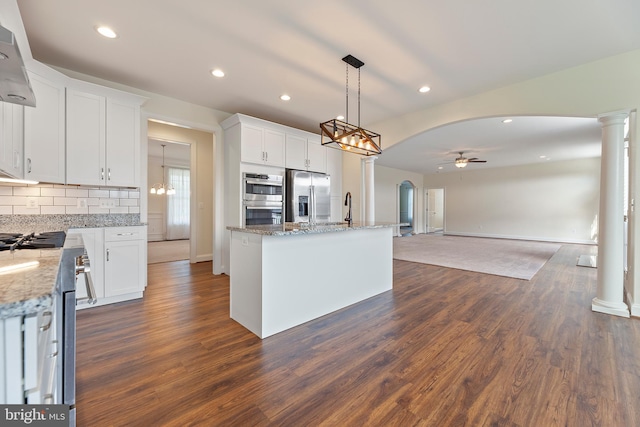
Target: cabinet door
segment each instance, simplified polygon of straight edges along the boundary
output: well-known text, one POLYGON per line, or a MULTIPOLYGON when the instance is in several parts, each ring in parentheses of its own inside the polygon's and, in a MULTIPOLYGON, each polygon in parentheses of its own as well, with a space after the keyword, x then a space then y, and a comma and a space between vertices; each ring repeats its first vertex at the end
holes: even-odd
POLYGON ((284 167, 285 163, 285 135, 286 134, 266 129, 264 133, 264 138, 265 164, 275 166, 284 167))
POLYGON ((327 148, 326 147, 327 165, 327 172, 331 177, 331 193, 332 197, 339 197, 344 200, 342 192, 342 157, 343 155, 341 150, 337 149, 327 148))
POLYGON ((24 141, 23 134, 23 106, 15 104, 0 102, 0 170, 16 178, 23 178, 23 145, 24 141))
POLYGON ((140 181, 139 177, 140 149, 139 139, 140 135, 140 115, 139 106, 123 103, 108 99, 107 103, 106 118, 107 127, 106 132, 106 186, 138 187, 140 181))
POLYGON ((24 178, 51 183, 65 183, 65 87, 38 75, 28 72, 29 78, 37 101, 37 107, 24 107, 24 178))
POLYGON ((106 185, 106 171, 104 166, 105 128, 105 98, 101 96, 67 89, 67 184, 106 185))
POLYGON ((146 241, 136 240, 131 240, 127 241, 105 242, 105 296, 108 297, 143 291, 145 278, 144 271, 146 268, 146 260, 144 246, 146 241))
POLYGON ((285 160, 285 167, 293 169, 306 170, 307 168, 307 139, 296 136, 287 134, 286 137, 285 160))
POLYGON ((325 173, 327 172, 327 148, 321 145, 320 140, 309 139, 307 145, 307 164, 310 171, 325 173))
POLYGON ((263 129, 246 125, 242 125, 241 130, 241 162, 260 163, 265 163, 265 154, 263 148, 263 138, 264 134, 263 129))

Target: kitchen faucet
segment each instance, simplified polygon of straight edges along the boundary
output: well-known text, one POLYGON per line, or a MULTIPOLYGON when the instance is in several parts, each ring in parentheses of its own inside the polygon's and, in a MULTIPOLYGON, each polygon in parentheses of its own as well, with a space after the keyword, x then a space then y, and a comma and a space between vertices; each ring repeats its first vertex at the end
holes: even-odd
POLYGON ((347 192, 346 195, 345 202, 345 206, 348 206, 348 211, 347 215, 344 220, 348 223, 349 227, 351 225, 352 221, 352 197, 350 192, 347 192))

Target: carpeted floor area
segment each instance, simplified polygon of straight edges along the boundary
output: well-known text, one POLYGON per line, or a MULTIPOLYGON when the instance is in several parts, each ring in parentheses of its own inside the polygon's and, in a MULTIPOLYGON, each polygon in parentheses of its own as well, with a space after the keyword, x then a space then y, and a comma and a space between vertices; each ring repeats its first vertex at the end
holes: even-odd
POLYGON ((455 236, 421 235, 394 238, 394 258, 401 260, 447 267, 521 279, 530 280, 537 272, 556 252, 562 245, 554 243, 517 240, 482 238, 455 236))

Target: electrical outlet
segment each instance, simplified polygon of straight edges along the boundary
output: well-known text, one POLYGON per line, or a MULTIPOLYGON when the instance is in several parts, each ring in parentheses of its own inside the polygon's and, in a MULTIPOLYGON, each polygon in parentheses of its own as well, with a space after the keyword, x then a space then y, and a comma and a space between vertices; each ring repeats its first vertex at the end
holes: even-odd
POLYGON ((38 206, 38 198, 34 197, 28 197, 27 200, 26 207, 29 208, 37 208, 38 206))
POLYGON ((104 200, 100 200, 99 205, 100 208, 115 208, 116 206, 116 200, 114 199, 102 199, 104 200))
POLYGON ((77 199, 77 208, 87 208, 87 200, 85 199, 79 199, 81 198, 77 199))

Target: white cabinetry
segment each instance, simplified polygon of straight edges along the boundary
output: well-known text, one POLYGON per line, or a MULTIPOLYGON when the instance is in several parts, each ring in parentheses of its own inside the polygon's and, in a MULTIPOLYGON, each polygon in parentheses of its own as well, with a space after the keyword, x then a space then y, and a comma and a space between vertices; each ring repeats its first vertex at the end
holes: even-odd
MULTIPOLYGON (((52 70, 43 70, 49 73, 44 77, 29 70, 28 74, 36 99, 36 107, 24 107, 24 178, 49 183, 65 183, 65 83, 66 77, 52 70)), ((33 63, 32 67, 47 68, 33 63)))
POLYGON ((23 178, 23 151, 24 147, 23 126, 24 115, 23 110, 23 106, 15 104, 0 102, 0 171, 15 178, 23 178))
POLYGON ((307 137, 290 134, 286 134, 286 168, 305 170, 324 173, 327 171, 327 159, 326 148, 321 145, 320 138, 313 136, 307 137))
POLYGON ((146 284, 146 270, 147 266, 146 247, 146 226, 138 227, 117 227, 105 229, 105 298, 113 297, 121 295, 136 293, 142 293, 146 284))
MULTIPOLYGON (((82 235, 83 243, 90 260, 90 269, 97 300, 95 305, 82 304, 77 306, 79 310, 134 299, 142 297, 147 282, 147 226, 128 226, 124 227, 86 228, 69 230, 65 244, 69 243, 74 246, 74 235, 82 235)), ((84 286, 78 286, 78 298, 86 297, 84 286)))
POLYGON ((331 222, 340 222, 344 220, 345 215, 343 214, 344 208, 344 202, 345 198, 343 194, 342 185, 342 158, 343 154, 341 150, 328 148, 326 149, 327 161, 327 172, 331 177, 331 222))
POLYGON ((0 404, 40 404, 51 403, 51 397, 53 393, 53 383, 55 379, 55 364, 58 351, 55 333, 55 318, 53 306, 28 315, 0 319, 0 404))
POLYGON ((285 134, 280 132, 255 126, 241 124, 240 132, 241 152, 241 160, 245 162, 261 164, 284 167, 285 143, 285 134))
POLYGON ((140 146, 139 142, 140 132, 140 102, 136 99, 124 101, 104 95, 106 88, 89 88, 93 91, 68 88, 66 93, 67 111, 67 184, 133 187, 139 186, 140 178, 140 146))

